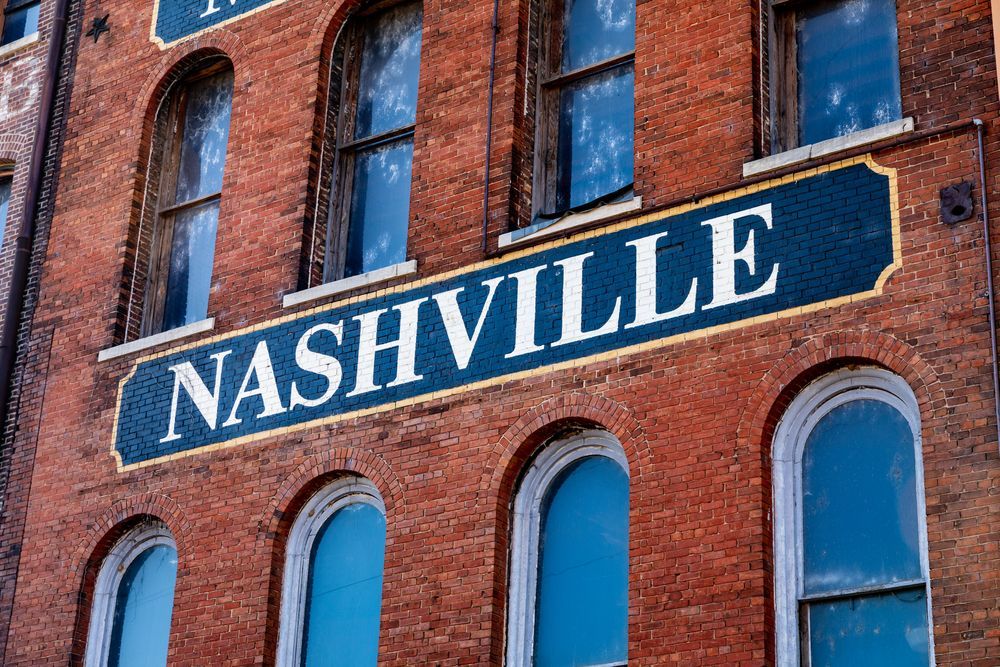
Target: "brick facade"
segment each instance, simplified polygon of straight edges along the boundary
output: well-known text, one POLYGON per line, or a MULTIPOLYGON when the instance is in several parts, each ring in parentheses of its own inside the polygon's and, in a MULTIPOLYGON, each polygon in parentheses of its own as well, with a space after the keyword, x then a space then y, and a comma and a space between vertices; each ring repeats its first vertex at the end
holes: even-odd
MULTIPOLYGON (((920 405, 936 660, 938 665, 989 665, 1000 652, 1000 522, 996 508, 998 460, 982 226, 977 216, 951 227, 939 221, 939 189, 966 179, 979 184, 975 131, 965 125, 872 152, 874 163, 897 172, 901 266, 875 296, 688 338, 668 345, 527 375, 516 379, 123 471, 111 455, 119 385, 141 354, 98 363, 97 353, 126 339, 128 294, 136 263, 146 164, 156 108, 179 64, 205 53, 225 53, 234 63, 235 89, 209 311, 222 335, 299 312, 281 307, 281 297, 304 287, 317 272, 307 249, 322 185, 325 81, 333 39, 356 2, 283 1, 164 49, 150 40, 152 2, 128 0, 109 5, 87 0, 80 16, 111 14, 111 35, 81 43, 75 67, 53 223, 23 384, 28 407, 22 410, 14 450, 26 458, 6 492, 20 504, 24 524, 4 665, 81 663, 96 569, 116 538, 144 516, 163 520, 176 538, 179 561, 170 643, 170 665, 271 665, 276 652, 284 543, 297 511, 324 480, 349 471, 376 484, 386 504, 387 538, 379 662, 396 665, 503 664, 510 504, 520 471, 542 443, 568 425, 608 429, 623 444, 630 470, 629 664, 761 665, 775 662, 770 440, 786 406, 808 382, 834 369, 876 364, 906 379, 920 405)), ((637 3, 635 86, 635 187, 646 213, 741 181, 742 165, 765 152, 758 7, 736 2, 680 4, 649 0, 637 3)), ((407 256, 418 261, 420 280, 479 263, 492 3, 426 0, 407 256)), ((1000 124, 990 6, 983 0, 954 4, 897 1, 903 110, 921 133, 976 116, 986 121, 989 196, 998 186, 1000 124)), ((525 223, 526 87, 530 2, 500 3, 488 219, 490 253, 500 234, 525 223)))

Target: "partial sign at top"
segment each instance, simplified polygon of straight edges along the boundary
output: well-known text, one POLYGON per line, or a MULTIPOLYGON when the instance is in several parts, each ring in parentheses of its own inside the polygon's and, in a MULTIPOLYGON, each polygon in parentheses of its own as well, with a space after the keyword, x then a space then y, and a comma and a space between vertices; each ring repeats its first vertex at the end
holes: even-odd
POLYGON ((155 0, 151 38, 163 48, 165 48, 208 29, 229 23, 266 8, 283 2, 286 0, 155 0))

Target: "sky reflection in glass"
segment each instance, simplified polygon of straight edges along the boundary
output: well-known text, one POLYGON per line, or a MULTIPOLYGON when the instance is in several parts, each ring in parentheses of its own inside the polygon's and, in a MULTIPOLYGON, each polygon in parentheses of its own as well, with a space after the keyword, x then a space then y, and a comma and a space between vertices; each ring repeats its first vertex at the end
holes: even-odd
POLYGON ((173 547, 160 544, 147 549, 134 559, 125 572, 118 588, 110 644, 108 667, 160 667, 166 664, 170 624, 172 613, 177 565, 177 554, 173 547))
POLYGON ((902 117, 898 61, 896 5, 894 0, 824 0, 804 4, 797 12, 797 46, 799 145, 806 145, 894 121, 902 117))
POLYGON ((353 503, 337 511, 319 531, 312 547, 305 612, 305 629, 302 667, 373 667, 377 664, 386 527, 385 518, 379 509, 367 503, 353 503))
POLYGON ((163 314, 163 330, 167 330, 204 319, 207 314, 209 294, 213 267, 219 205, 217 200, 199 206, 181 211, 175 216, 166 295, 163 314))
POLYGON ((229 135, 233 81, 234 76, 231 69, 194 82, 188 86, 188 98, 185 110, 183 136, 180 154, 175 203, 181 203, 221 191, 229 135))
POLYGON ((633 181, 633 136, 634 132, 633 65, 626 65, 566 86, 561 92, 558 143, 556 207, 560 211, 581 205, 625 187, 633 181))
POLYGON ((622 662, 627 659, 628 527, 628 476, 617 463, 606 457, 594 456, 582 459, 568 466, 552 484, 542 504, 540 550, 536 606, 534 664, 540 667, 577 667, 622 662))
POLYGON ((921 578, 916 493, 914 441, 908 422, 899 411, 882 401, 866 399, 849 402, 835 408, 820 420, 807 439, 802 464, 804 564, 804 586, 806 594, 812 594, 921 578))
POLYGON ((2 244, 3 239, 7 222, 12 184, 12 179, 9 177, 5 178, 0 178, 0 244, 2 244))
POLYGON ((364 51, 362 57, 354 138, 358 139, 379 134, 414 123, 417 99, 422 29, 422 4, 412 3, 392 9, 381 14, 367 26, 364 39, 364 51))
POLYGON ((635 50, 635 0, 566 0, 564 6, 562 56, 562 72, 568 72, 635 50))

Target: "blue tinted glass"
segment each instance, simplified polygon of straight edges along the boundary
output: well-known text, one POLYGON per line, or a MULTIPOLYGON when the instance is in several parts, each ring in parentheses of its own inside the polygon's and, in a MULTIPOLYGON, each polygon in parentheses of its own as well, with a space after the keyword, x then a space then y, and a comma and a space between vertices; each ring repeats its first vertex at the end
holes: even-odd
POLYGON ((351 199, 345 277, 364 273, 405 261, 408 224, 413 144, 410 138, 356 153, 355 159, 354 178, 351 199))
POLYGON ((916 495, 914 441, 909 425, 901 413, 882 401, 866 399, 848 402, 832 410, 819 421, 806 441, 802 464, 802 494, 805 593, 812 594, 921 578, 916 495))
POLYGON ((925 590, 910 590, 809 604, 810 650, 812 667, 878 667, 891 665, 895 667, 919 666, 926 667, 929 663, 929 643, 925 590))
POLYGON ((561 93, 558 146, 556 208, 561 211, 586 203, 620 189, 633 182, 633 137, 634 131, 633 70, 629 65, 566 86, 561 93))
POLYGON ((192 82, 187 89, 187 101, 184 114, 184 125, 178 170, 175 203, 181 203, 221 191, 230 125, 233 72, 229 70, 192 82))
POLYGON ((534 664, 540 667, 577 667, 623 662, 627 659, 628 522, 628 477, 619 465, 608 458, 595 456, 582 459, 565 469, 548 490, 542 507, 534 656, 534 664))
POLYGON ((359 503, 349 505, 337 511, 316 536, 311 555, 305 613, 305 629, 302 665, 306 667, 363 667, 377 663, 386 525, 384 515, 372 505, 359 503))
POLYGON ((635 0, 565 0, 564 6, 562 56, 562 71, 567 72, 635 50, 635 0))
POLYGON ((825 0, 806 4, 797 12, 797 32, 799 143, 805 145, 901 119, 901 107, 897 39, 896 8, 894 0, 825 0))
POLYGON ((40 3, 36 3, 5 14, 2 39, 0 39, 0 45, 5 45, 33 34, 37 32, 40 7, 40 3))
POLYGON ((219 204, 218 200, 176 213, 174 225, 162 329, 167 330, 206 318, 213 264, 219 204))
POLYGON ((384 12, 370 22, 365 32, 363 53, 361 61, 357 109, 355 121, 355 138, 362 138, 414 123, 417 98, 422 27, 422 4, 412 3, 384 12))
POLYGON ((0 178, 0 244, 2 244, 4 234, 7 220, 11 191, 12 182, 11 178, 0 178))
POLYGON ((177 565, 177 555, 174 548, 166 545, 157 545, 141 553, 128 567, 119 585, 116 599, 109 654, 108 667, 154 667, 166 665, 170 625, 172 612, 177 565))

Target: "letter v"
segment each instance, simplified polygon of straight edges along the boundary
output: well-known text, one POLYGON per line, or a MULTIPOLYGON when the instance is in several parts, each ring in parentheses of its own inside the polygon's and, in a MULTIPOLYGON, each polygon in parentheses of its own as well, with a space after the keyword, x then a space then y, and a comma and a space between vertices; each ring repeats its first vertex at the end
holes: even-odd
POLYGON ((483 282, 482 285, 488 287, 488 294, 471 337, 457 302, 457 295, 466 289, 462 287, 432 296, 438 305, 458 368, 464 370, 468 365, 479 337, 498 285, 505 279, 501 276, 483 282))

